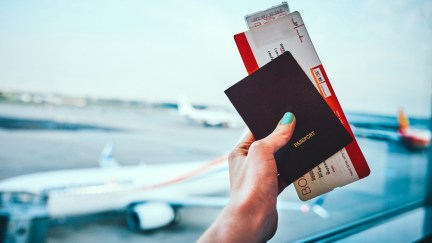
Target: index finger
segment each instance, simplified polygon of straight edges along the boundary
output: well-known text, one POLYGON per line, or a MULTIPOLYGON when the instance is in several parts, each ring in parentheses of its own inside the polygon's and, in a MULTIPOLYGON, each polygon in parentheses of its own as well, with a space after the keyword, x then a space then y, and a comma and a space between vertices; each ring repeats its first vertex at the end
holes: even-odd
POLYGON ((255 139, 252 133, 246 128, 243 132, 242 137, 239 141, 233 152, 234 153, 239 155, 246 156, 250 146, 255 140, 255 139))

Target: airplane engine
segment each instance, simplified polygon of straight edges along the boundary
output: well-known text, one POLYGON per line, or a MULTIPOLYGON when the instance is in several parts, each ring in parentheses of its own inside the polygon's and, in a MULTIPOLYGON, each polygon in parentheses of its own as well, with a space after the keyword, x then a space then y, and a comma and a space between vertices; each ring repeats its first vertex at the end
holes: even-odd
POLYGON ((176 212, 173 207, 166 203, 158 202, 150 202, 148 203, 143 203, 135 205, 128 210, 127 220, 129 227, 136 231, 146 231, 161 228, 168 225, 176 220, 176 212))

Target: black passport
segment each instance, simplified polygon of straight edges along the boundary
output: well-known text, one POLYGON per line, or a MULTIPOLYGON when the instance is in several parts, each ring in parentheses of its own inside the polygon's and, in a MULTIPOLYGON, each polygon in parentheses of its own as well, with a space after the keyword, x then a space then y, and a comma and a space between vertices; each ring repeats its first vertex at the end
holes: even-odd
POLYGON ((272 133, 286 112, 292 112, 296 118, 296 127, 292 137, 288 144, 275 153, 278 171, 284 180, 289 184, 293 182, 308 172, 351 142, 352 138, 327 104, 318 91, 290 53, 287 51, 278 57, 226 90, 226 94, 257 140, 261 139, 272 133))

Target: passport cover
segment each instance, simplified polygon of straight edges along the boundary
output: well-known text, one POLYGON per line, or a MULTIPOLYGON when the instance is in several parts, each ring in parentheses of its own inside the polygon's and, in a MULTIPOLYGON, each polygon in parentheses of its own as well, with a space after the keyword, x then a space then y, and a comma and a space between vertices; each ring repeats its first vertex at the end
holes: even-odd
POLYGON ((302 176, 351 142, 352 138, 310 81, 290 52, 287 51, 281 55, 226 90, 226 94, 257 140, 261 139, 273 132, 285 112, 292 112, 296 118, 296 127, 291 139, 288 144, 275 153, 278 170, 285 182, 289 184, 302 176))

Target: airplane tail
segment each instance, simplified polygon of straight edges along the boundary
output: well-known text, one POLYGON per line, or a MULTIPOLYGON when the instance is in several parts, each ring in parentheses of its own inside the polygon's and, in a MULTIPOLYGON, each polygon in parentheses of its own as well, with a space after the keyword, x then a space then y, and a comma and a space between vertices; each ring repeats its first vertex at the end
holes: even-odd
POLYGON ((405 114, 403 110, 404 109, 400 109, 398 115, 398 126, 399 124, 398 132, 402 134, 406 133, 409 128, 409 122, 408 118, 405 114))
POLYGON ((113 155, 114 149, 114 143, 112 142, 108 142, 103 149, 100 155, 99 159, 99 163, 100 167, 106 168, 109 167, 117 167, 119 166, 118 162, 114 159, 113 155))
POLYGON ((188 116, 194 109, 193 107, 187 98, 183 96, 180 96, 178 99, 178 104, 177 102, 179 114, 183 116, 188 116))

